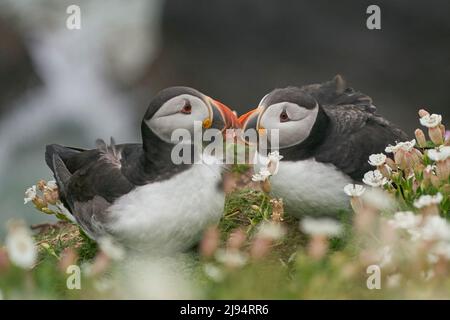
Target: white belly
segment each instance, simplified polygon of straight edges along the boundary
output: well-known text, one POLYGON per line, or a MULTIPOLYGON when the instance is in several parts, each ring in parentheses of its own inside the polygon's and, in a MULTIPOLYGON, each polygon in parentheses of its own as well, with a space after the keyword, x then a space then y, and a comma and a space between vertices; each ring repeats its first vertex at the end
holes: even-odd
POLYGON ((223 213, 224 201, 224 194, 218 187, 221 181, 221 168, 217 166, 210 166, 203 164, 194 164, 191 168, 167 180, 146 185, 137 188, 128 194, 118 199, 108 210, 113 222, 107 226, 108 230, 117 238, 128 246, 141 251, 168 253, 172 252, 183 251, 193 246, 200 238, 205 228, 209 225, 218 223, 223 213))
POLYGON ((343 188, 346 184, 351 183, 351 178, 340 171, 333 164, 326 164, 318 162, 313 159, 293 162, 291 161, 281 161, 278 173, 270 178, 272 188, 272 192, 274 196, 283 198, 285 206, 286 213, 299 217, 303 215, 336 215, 339 210, 344 210, 349 208, 349 201, 348 196, 344 193, 343 188))

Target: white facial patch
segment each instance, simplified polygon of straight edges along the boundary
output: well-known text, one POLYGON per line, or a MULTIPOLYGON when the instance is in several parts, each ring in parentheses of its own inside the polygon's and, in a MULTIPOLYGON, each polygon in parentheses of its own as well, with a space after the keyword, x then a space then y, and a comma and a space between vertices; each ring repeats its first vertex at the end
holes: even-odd
POLYGON ((267 107, 265 112, 260 116, 259 123, 259 127, 262 127, 268 130, 275 129, 279 129, 279 144, 281 148, 289 147, 303 142, 309 135, 313 127, 316 120, 319 108, 317 104, 313 109, 308 109, 293 103, 287 102, 281 102, 267 107), (289 119, 283 122, 280 117, 283 112, 285 112, 289 119))
POLYGON ((210 109, 202 99, 188 94, 182 94, 171 99, 164 103, 151 119, 145 121, 148 127, 161 139, 166 142, 172 143, 171 138, 173 131, 177 129, 184 129, 189 131, 192 136, 194 133, 194 122, 199 121, 201 122, 206 119, 211 117, 210 114, 210 109), (186 104, 189 104, 191 108, 190 114, 182 113, 181 111, 186 104))

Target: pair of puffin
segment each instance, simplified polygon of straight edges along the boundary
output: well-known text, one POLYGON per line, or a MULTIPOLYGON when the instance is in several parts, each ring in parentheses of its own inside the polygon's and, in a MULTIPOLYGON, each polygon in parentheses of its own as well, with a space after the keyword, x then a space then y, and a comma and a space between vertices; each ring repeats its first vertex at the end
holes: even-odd
POLYGON ((265 96, 257 108, 238 119, 228 107, 194 89, 186 87, 173 87, 162 90, 152 100, 141 123, 142 144, 115 144, 111 138, 110 146, 98 139, 96 149, 88 150, 52 144, 47 146, 45 158, 57 181, 61 200, 84 231, 94 240, 109 235, 127 247, 142 251, 167 253, 185 251, 196 244, 207 226, 218 223, 222 215, 224 203, 224 192, 220 189, 223 167, 212 160, 194 164, 174 164, 171 158, 172 150, 177 141, 172 141, 172 132, 177 129, 187 129, 192 135, 197 130, 237 128, 278 129, 280 152, 284 157, 280 164, 278 174, 272 177, 271 182, 274 194, 283 198, 288 213, 298 216, 304 215, 335 214, 339 209, 348 207, 348 200, 342 190, 344 185, 354 180, 359 180, 368 168, 367 160, 370 154, 380 152, 390 143, 407 138, 404 133, 376 114, 371 98, 346 86, 341 77, 337 76, 331 81, 322 84, 276 89, 265 96), (193 124, 198 121, 204 124, 202 129, 193 124))

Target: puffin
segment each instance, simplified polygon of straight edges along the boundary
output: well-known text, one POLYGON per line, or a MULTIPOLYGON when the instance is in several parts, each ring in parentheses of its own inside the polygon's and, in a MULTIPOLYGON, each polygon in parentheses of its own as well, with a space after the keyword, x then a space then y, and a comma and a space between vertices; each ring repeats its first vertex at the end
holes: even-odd
POLYGON ((368 159, 370 155, 383 152, 388 144, 407 140, 407 135, 401 130, 376 112, 376 107, 369 96, 348 86, 341 76, 337 75, 330 81, 298 87, 289 87, 276 89, 264 96, 257 108, 241 116, 239 121, 244 133, 250 129, 257 130, 259 140, 264 136, 267 140, 267 147, 259 143, 254 158, 254 167, 256 172, 266 158, 269 150, 278 149, 282 159, 279 163, 278 173, 270 178, 271 192, 274 196, 283 198, 286 212, 300 218, 304 216, 324 216, 337 217, 340 213, 349 209, 349 201, 342 188, 347 184, 360 182, 364 174, 371 169, 368 159), (278 130, 278 142, 271 141, 273 128, 278 130))
MULTIPOLYGON (((223 131, 236 125, 238 120, 235 114, 225 105, 192 88, 186 87, 170 87, 159 92, 151 101, 141 123, 142 143, 115 144, 113 137, 109 145, 102 140, 97 140, 97 148, 88 150, 52 144, 46 146, 45 161, 53 173, 59 189, 60 199, 84 232, 92 239, 97 240, 103 237, 110 237, 125 247, 139 251, 166 254, 185 251, 195 246, 200 239, 205 228, 218 222, 223 214, 224 200, 224 193, 221 187, 223 167, 219 161, 198 161, 191 163, 178 163, 173 160, 173 148, 180 141, 172 138, 172 132, 178 129, 182 129, 191 134, 201 134, 212 128, 223 131)), ((191 151, 201 153, 192 139, 185 142, 191 151)))

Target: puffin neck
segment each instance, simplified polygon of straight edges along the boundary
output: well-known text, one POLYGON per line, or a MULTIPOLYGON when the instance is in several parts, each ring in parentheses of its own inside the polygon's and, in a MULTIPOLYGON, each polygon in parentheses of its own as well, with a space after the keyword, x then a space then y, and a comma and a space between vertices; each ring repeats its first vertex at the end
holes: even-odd
POLYGON ((143 148, 142 163, 144 170, 149 174, 164 177, 162 176, 170 175, 175 172, 180 172, 190 167, 190 164, 182 164, 178 165, 174 164, 171 158, 171 155, 174 145, 164 141, 148 128, 144 121, 142 120, 141 129, 143 148))
POLYGON ((330 120, 321 106, 319 108, 316 120, 307 139, 299 144, 286 148, 280 150, 280 152, 283 156, 283 159, 289 161, 301 160, 309 158, 313 155, 316 148, 319 147, 329 134, 329 124, 330 120))

